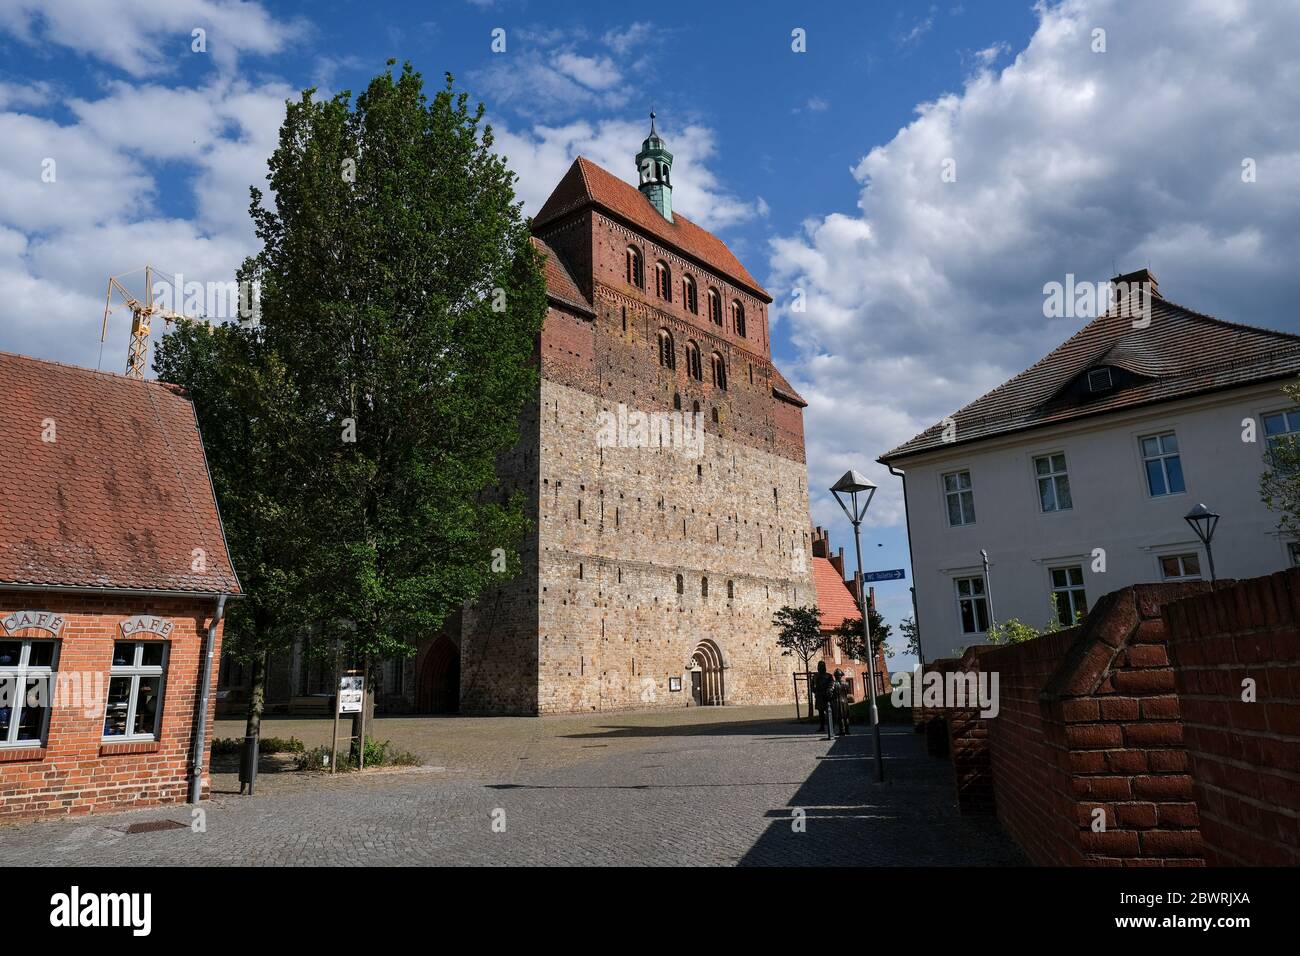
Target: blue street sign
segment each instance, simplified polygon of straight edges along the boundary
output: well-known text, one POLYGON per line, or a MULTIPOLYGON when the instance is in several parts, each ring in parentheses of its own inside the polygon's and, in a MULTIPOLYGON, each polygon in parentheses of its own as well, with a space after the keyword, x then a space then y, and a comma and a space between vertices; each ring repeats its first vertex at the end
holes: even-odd
POLYGON ((890 570, 869 572, 864 572, 863 576, 863 580, 868 583, 873 582, 895 580, 901 580, 905 578, 905 569, 894 569, 890 570))

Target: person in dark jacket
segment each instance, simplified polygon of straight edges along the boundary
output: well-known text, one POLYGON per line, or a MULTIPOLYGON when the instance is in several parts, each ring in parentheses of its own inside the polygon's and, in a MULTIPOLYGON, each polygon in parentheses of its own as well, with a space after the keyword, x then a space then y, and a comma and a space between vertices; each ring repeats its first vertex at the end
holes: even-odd
POLYGON ((831 675, 827 671, 825 660, 818 662, 818 668, 813 680, 814 701, 820 716, 819 730, 826 730, 829 718, 829 703, 833 682, 831 675))

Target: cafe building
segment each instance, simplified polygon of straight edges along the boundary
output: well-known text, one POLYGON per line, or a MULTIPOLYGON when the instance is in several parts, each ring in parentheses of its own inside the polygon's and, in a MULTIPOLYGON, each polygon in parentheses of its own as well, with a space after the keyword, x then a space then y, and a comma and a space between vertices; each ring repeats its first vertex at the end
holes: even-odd
POLYGON ((207 753, 211 740, 212 696, 226 604, 239 594, 192 404, 183 389, 0 352, 0 599, 0 820, 82 813, 201 799, 207 788, 207 753))

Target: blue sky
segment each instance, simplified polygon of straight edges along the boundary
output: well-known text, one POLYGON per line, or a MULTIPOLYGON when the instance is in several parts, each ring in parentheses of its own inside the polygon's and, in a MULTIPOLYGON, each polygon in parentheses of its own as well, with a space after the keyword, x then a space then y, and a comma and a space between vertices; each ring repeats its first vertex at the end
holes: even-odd
MULTIPOLYGON (((629 179, 651 107, 674 154, 675 207, 723 236, 774 295, 775 359, 807 399, 810 485, 823 489, 848 467, 860 467, 881 484, 864 549, 868 569, 908 566, 899 483, 873 463, 878 455, 1025 367, 1078 328, 1079 320, 1043 318, 1042 285, 1071 273, 1094 280, 1149 264, 1170 299, 1229 319, 1295 331, 1300 197, 1298 4, 1219 0, 980 2, 559 4, 508 0, 368 3, 210 0, 7 0, 0 8, 0 275, 6 291, 0 349, 95 366, 105 278, 150 262, 191 279, 224 281, 254 245, 246 211, 248 185, 261 182, 286 98, 305 86, 359 91, 389 56, 409 60, 435 85, 446 70, 485 104, 532 212, 579 152, 629 179), (790 49, 795 28, 806 30, 806 53, 790 49), (506 52, 489 49, 495 28, 505 29, 506 52), (806 313, 789 310, 796 287, 806 295, 806 313), (1257 163, 1257 181, 1242 182, 1241 162, 1257 163), (194 28, 206 30, 206 51, 191 50, 194 28), (941 182, 939 169, 953 160, 957 181, 941 182), (56 162, 55 182, 41 179, 48 158, 56 162)), ((815 492, 812 516, 851 552, 850 532, 827 495, 815 492)), ((881 586, 882 609, 893 623, 908 610, 906 583, 881 586)), ((126 327, 117 315, 103 364, 116 371, 125 353, 126 327)))

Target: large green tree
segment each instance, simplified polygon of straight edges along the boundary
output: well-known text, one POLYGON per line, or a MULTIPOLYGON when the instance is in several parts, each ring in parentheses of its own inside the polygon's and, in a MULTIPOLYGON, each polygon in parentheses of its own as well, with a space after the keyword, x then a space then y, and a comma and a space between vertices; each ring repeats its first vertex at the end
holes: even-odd
POLYGON ((307 619, 302 593, 304 561, 310 552, 305 519, 309 505, 297 476, 305 467, 294 442, 287 440, 296 430, 295 401, 284 371, 256 326, 231 323, 215 325, 181 322, 155 348, 154 369, 160 379, 189 389, 200 426, 211 477, 224 522, 227 542, 245 597, 228 605, 222 652, 253 666, 247 734, 259 733, 269 653, 289 645, 302 630, 307 619))
POLYGON ((493 149, 492 131, 448 78, 430 99, 409 63, 395 75, 391 63, 352 104, 348 91, 320 101, 311 89, 289 105, 267 176, 275 199, 270 209, 255 188, 251 210, 263 248, 257 260, 264 341, 282 364, 295 399, 297 457, 306 464, 299 477, 311 503, 309 581, 314 619, 331 645, 341 640, 357 660, 408 652, 417 638, 437 632, 451 612, 477 596, 498 572, 518 567, 517 546, 526 525, 521 496, 495 493, 497 457, 517 440, 521 408, 537 391, 534 346, 546 311, 545 286, 511 172, 493 149))

